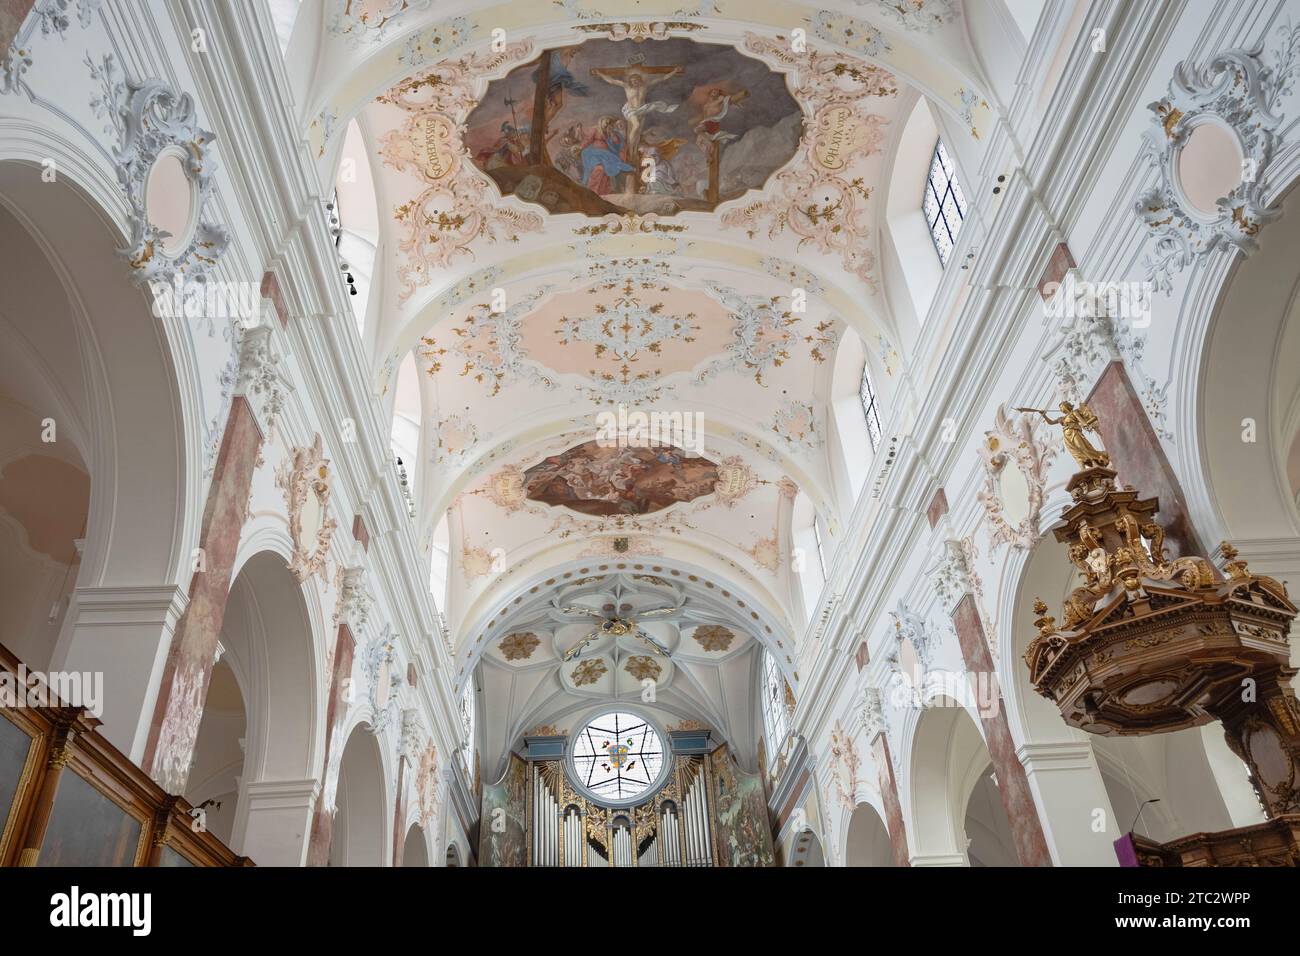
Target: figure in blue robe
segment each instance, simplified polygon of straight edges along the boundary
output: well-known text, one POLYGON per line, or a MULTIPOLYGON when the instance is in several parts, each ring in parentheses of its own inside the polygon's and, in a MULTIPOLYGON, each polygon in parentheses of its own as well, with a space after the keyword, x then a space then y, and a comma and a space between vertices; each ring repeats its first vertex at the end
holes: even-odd
POLYGON ((605 194, 613 191, 613 184, 619 174, 635 169, 621 158, 625 139, 616 127, 606 119, 600 123, 600 128, 589 135, 581 151, 582 165, 582 183, 598 194, 605 194))

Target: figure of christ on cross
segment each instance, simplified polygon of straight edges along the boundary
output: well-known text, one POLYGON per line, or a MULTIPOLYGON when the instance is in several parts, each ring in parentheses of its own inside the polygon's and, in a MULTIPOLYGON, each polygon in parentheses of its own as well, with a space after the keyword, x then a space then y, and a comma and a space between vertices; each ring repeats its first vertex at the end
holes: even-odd
MULTIPOLYGON (((647 66, 637 63, 624 67, 591 68, 590 74, 625 90, 626 100, 621 112, 627 124, 626 160, 635 164, 638 153, 644 115, 653 112, 671 113, 677 109, 677 104, 669 104, 663 101, 645 102, 648 89, 684 72, 684 66, 647 66)), ((634 172, 632 191, 641 191, 640 173, 634 172)))

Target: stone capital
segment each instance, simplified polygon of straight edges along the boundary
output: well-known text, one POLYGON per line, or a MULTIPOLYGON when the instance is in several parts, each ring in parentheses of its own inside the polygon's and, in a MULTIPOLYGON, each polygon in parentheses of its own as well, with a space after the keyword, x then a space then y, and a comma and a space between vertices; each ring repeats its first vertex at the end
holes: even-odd
MULTIPOLYGON (((293 387, 288 379, 278 351, 274 343, 274 331, 271 323, 261 321, 244 329, 240 340, 239 361, 234 394, 247 400, 265 434, 272 430, 293 387)), ((264 299, 262 310, 263 315, 270 313, 269 305, 264 299)))

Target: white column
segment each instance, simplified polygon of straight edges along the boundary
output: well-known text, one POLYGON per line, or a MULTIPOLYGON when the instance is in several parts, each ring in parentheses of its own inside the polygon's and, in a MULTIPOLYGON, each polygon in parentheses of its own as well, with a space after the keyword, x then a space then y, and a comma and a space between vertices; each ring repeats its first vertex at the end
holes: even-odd
POLYGON ((75 588, 51 659, 50 670, 102 674, 101 733, 136 764, 142 761, 156 704, 159 687, 175 627, 188 601, 186 590, 173 585, 75 588))
POLYGON ((303 780, 269 781, 241 784, 239 802, 232 839, 232 847, 236 852, 249 857, 260 866, 304 866, 306 861, 312 814, 320 784, 314 777, 303 780))
POLYGON ((1081 740, 1021 745, 1017 750, 1034 797, 1054 866, 1118 866, 1113 845, 1131 823, 1116 820, 1090 741, 1081 740))

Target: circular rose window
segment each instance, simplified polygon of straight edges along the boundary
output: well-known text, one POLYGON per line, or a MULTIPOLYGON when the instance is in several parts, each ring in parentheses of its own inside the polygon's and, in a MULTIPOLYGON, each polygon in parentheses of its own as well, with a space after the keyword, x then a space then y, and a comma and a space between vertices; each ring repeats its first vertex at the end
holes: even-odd
POLYGON ((629 712, 615 711, 599 715, 586 722, 571 738, 570 751, 571 772, 575 784, 597 803, 608 806, 625 806, 635 803, 661 786, 668 774, 668 751, 658 730, 645 718, 629 712))

